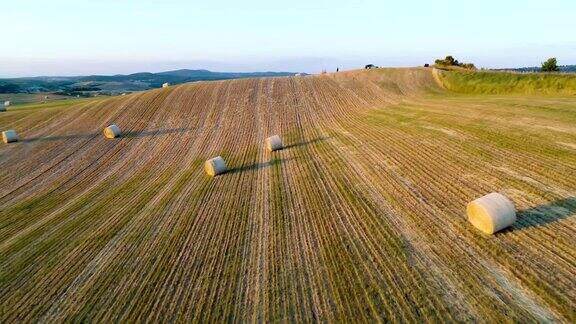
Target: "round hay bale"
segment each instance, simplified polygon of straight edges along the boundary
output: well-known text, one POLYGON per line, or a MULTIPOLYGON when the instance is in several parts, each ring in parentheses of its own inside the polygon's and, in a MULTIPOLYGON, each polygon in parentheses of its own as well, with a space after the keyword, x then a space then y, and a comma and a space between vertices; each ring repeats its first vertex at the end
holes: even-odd
POLYGON ((3 142, 6 143, 17 142, 18 140, 18 136, 15 130, 6 130, 8 131, 3 131, 2 134, 3 142))
POLYGON ((490 193, 471 202, 467 206, 467 214, 469 222, 484 233, 488 234, 492 234, 512 225, 516 220, 516 213, 514 204, 505 196, 499 193, 490 193))
POLYGON ((217 156, 217 157, 210 159, 205 162, 204 168, 206 173, 211 176, 215 176, 226 172, 227 171, 227 167, 225 161, 221 156, 217 156))
POLYGON ((105 128, 103 132, 105 137, 109 139, 113 139, 121 136, 121 131, 119 127, 113 124, 114 125, 109 125, 109 126, 105 128))
POLYGON ((281 139, 277 134, 266 139, 266 146, 268 150, 272 152, 273 151, 280 150, 283 148, 283 144, 281 139))

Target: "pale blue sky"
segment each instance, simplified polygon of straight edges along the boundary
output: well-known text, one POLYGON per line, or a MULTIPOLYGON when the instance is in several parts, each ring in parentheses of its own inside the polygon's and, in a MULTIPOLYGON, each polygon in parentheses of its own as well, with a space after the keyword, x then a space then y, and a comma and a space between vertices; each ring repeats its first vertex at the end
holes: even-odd
POLYGON ((485 67, 512 67, 536 65, 548 57, 556 56, 561 64, 576 64, 576 0, 530 0, 437 1, 335 0, 300 0, 282 1, 246 0, 242 1, 222 0, 195 1, 175 0, 158 1, 144 0, 0 0, 0 10, 2 18, 2 36, 0 46, 0 77, 44 75, 108 74, 188 68, 204 68, 221 71, 286 71, 317 72, 323 69, 354 68, 369 63, 385 66, 412 66, 430 62, 435 58, 451 54, 461 60, 485 67))

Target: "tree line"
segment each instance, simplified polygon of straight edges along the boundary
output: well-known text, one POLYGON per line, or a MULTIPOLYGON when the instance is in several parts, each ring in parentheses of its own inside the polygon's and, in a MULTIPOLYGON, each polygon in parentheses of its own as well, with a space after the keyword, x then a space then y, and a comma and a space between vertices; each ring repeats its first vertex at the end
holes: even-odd
MULTIPOLYGON (((443 59, 439 59, 435 60, 435 65, 442 67, 460 67, 465 69, 476 70, 475 64, 471 63, 462 63, 460 62, 452 56, 448 55, 443 59)), ((556 72, 561 71, 557 63, 557 60, 554 56, 541 63, 540 71, 545 72, 556 72)))

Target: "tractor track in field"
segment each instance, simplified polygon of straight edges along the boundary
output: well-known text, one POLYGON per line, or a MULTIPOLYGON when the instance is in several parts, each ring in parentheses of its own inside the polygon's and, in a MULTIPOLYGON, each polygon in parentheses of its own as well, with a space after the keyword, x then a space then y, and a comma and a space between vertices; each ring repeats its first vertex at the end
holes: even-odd
POLYGON ((575 321, 576 253, 576 158, 561 143, 576 142, 573 132, 550 131, 550 127, 567 130, 576 114, 576 101, 572 98, 489 97, 450 95, 436 70, 419 68, 343 72, 316 76, 199 82, 113 98, 31 109, 16 109, 0 114, 0 124, 14 127, 26 141, 0 147, 0 318, 4 322, 120 321, 217 322, 319 322, 446 322, 552 321, 569 323, 575 321), (519 219, 510 229, 489 237, 481 234, 468 224, 463 210, 467 202, 492 190, 506 193, 516 204, 519 219), (224 156, 230 172, 212 179, 203 174, 202 162, 217 155, 224 156), (263 141, 275 133, 280 135, 287 147, 278 152, 266 152, 263 141), (101 129, 110 124, 118 124, 126 136, 113 140, 102 139, 101 129), (549 127, 526 128, 528 122, 549 127), (523 114, 526 121, 518 122, 517 115, 523 114))

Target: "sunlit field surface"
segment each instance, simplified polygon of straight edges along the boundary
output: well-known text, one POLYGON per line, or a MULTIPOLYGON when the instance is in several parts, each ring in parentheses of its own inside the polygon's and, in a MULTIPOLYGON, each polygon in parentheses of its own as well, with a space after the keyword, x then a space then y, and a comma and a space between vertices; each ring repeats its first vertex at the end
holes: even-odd
POLYGON ((539 85, 513 84, 509 91, 495 91, 501 78, 415 68, 343 72, 317 76, 253 79, 192 83, 113 98, 59 101, 40 105, 14 105, 0 115, 1 130, 15 129, 21 141, 0 146, 0 318, 2 322, 35 321, 180 321, 343 321, 432 321, 523 322, 544 321, 575 322, 576 316, 576 97, 573 76, 539 85), (519 218, 511 228, 490 236, 481 233, 466 221, 466 203, 489 192, 502 192, 515 203, 519 218), (229 172, 211 179, 203 172, 204 160, 220 155, 227 161, 229 172), (287 147, 280 151, 269 153, 263 139, 278 133, 287 147), (117 124, 125 135, 118 139, 105 139, 101 130, 110 124, 117 124))

